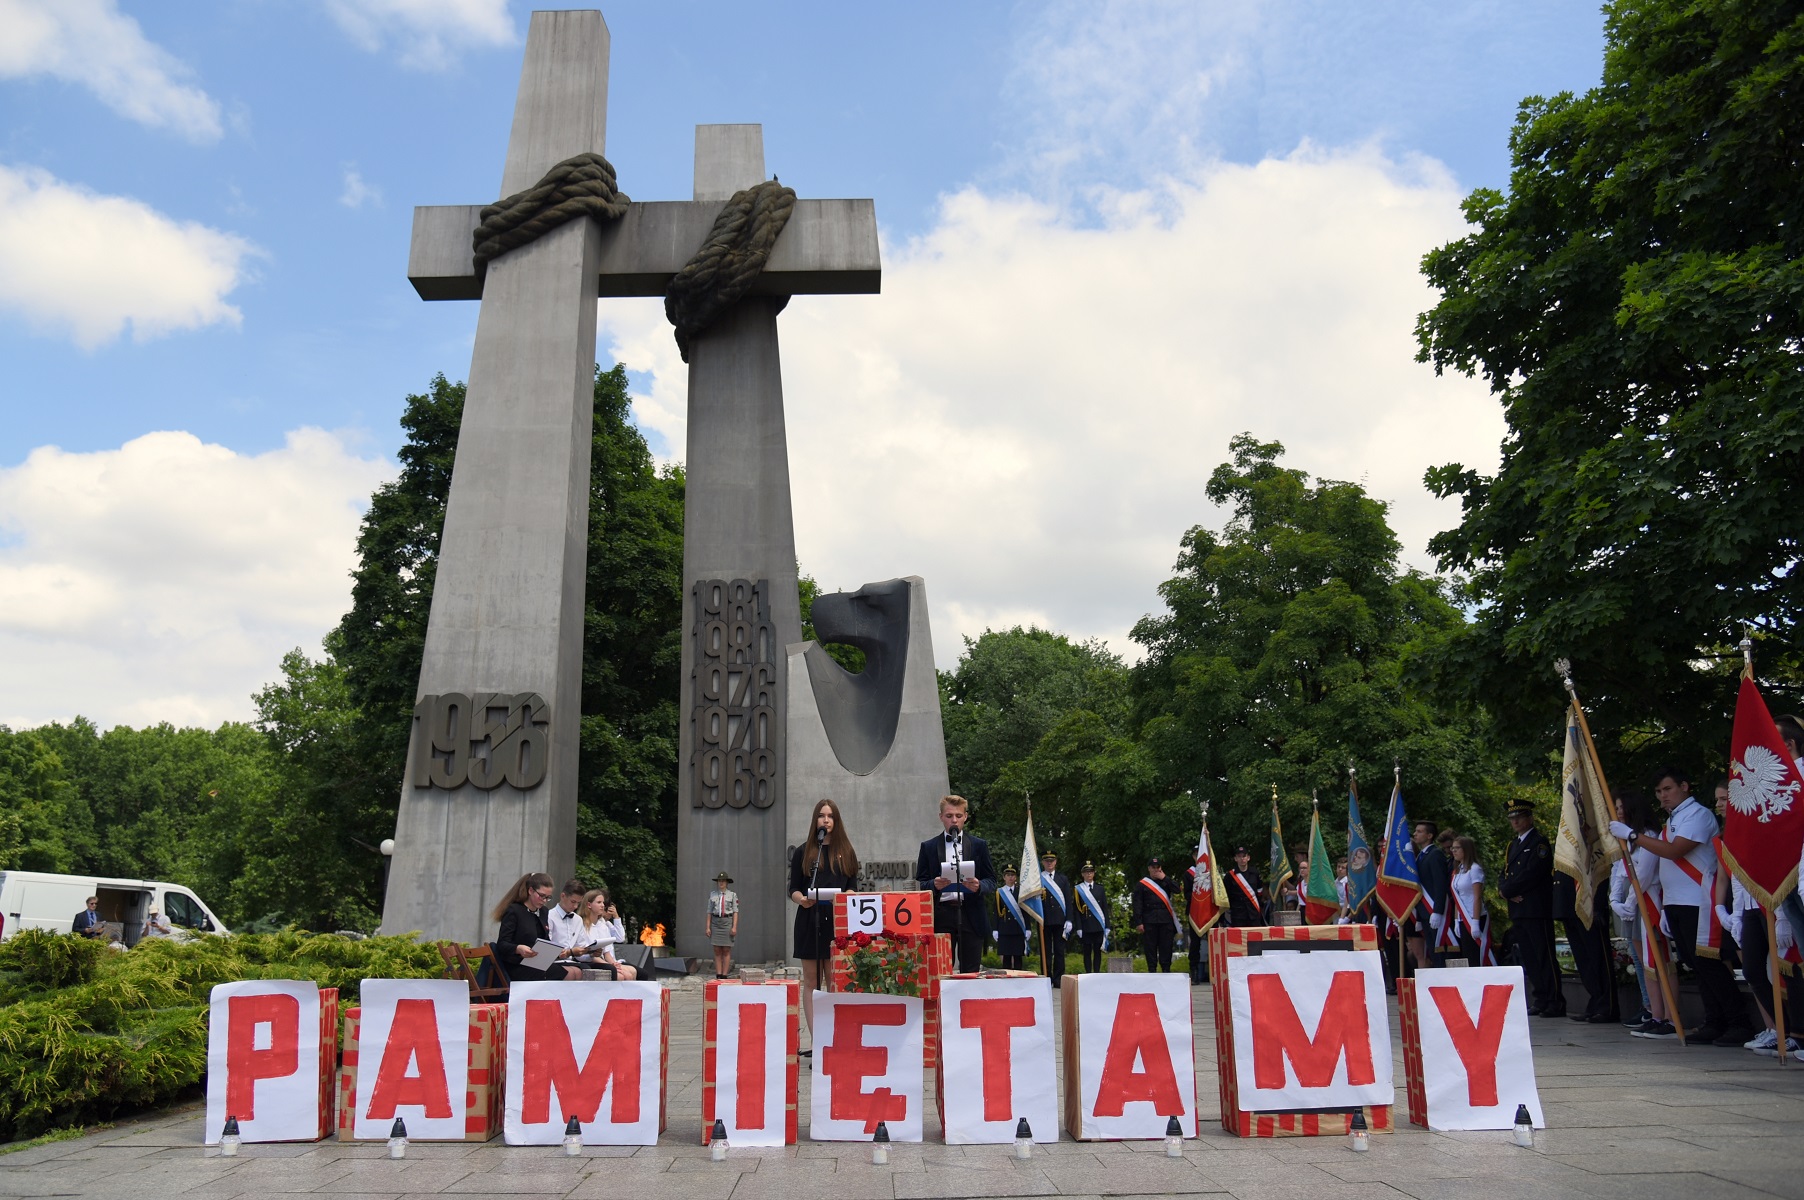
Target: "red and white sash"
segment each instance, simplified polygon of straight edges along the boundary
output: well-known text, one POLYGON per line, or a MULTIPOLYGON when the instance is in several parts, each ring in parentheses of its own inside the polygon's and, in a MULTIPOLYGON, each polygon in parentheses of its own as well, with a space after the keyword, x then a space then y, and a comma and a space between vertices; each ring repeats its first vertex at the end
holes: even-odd
MULTIPOLYGON (((1459 921, 1478 948, 1478 966, 1498 966, 1491 946, 1488 915, 1484 915, 1475 923, 1456 887, 1449 889, 1454 911, 1459 921)), ((1441 943, 1450 943, 1445 948, 1457 950, 1460 946, 1457 934, 1449 940, 1448 933, 1454 922, 1444 922, 1441 943)))
POLYGON ((1161 885, 1149 877, 1142 877, 1140 884, 1148 889, 1157 897, 1173 920, 1174 925, 1176 924, 1175 911, 1172 906, 1169 895, 1161 885))
POLYGON ((1260 911, 1262 907, 1254 891, 1238 871, 1230 871, 1230 876, 1251 905, 1256 913, 1260 911))
MULTIPOLYGON (((1702 902, 1698 906, 1698 917, 1695 950, 1699 956, 1720 959, 1723 933, 1721 923, 1715 912, 1714 895, 1714 869, 1706 871, 1699 868, 1684 855, 1672 860, 1689 879, 1700 886, 1702 902)), ((1662 829, 1661 839, 1669 843, 1674 840, 1667 829, 1662 829)))

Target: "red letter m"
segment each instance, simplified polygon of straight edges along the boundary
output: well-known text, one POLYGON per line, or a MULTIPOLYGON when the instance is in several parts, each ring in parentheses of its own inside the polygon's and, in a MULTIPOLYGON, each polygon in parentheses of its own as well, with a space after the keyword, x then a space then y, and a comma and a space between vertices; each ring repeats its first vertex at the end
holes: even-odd
POLYGON ((1306 1088, 1328 1087, 1332 1082, 1335 1069, 1343 1054, 1347 1061, 1347 1083, 1354 1086, 1375 1083, 1363 975, 1355 970, 1335 973, 1313 1039, 1306 1033, 1280 974, 1256 974, 1247 976, 1253 1043, 1255 1086, 1271 1091, 1286 1086, 1285 1058, 1293 1065, 1299 1085, 1306 1088))
POLYGON ((573 1045, 558 1000, 527 1000, 523 1074, 522 1121, 526 1124, 561 1123, 566 1115, 574 1115, 585 1124, 594 1120, 611 1081, 614 1089, 609 1120, 616 1124, 632 1124, 640 1120, 640 1041, 643 1001, 616 999, 607 1003, 596 1037, 580 1071, 576 1064, 573 1045), (554 1114, 551 1109, 550 1091, 555 1088, 562 1107, 554 1114))

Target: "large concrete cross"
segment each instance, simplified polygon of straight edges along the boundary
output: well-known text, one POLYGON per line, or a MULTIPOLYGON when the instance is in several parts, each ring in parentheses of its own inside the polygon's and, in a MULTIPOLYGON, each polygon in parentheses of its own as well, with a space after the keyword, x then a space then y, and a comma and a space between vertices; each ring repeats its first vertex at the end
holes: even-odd
MULTIPOLYGON (((493 936, 488 910, 522 872, 544 869, 560 880, 574 871, 596 297, 657 296, 703 242, 724 198, 764 178, 759 126, 698 126, 694 200, 634 204, 617 223, 578 218, 475 271, 470 248, 481 205, 416 208, 408 276, 423 300, 482 300, 440 550, 382 928, 479 943, 493 936)), ((683 717, 677 862, 679 944, 698 954, 707 879, 723 868, 735 877, 742 902, 740 958, 769 961, 783 954, 784 807, 782 789, 784 646, 801 636, 773 296, 878 291, 880 276, 874 208, 870 200, 799 201, 754 291, 698 337, 691 351, 685 573, 683 717)), ((599 12, 533 13, 500 194, 519 193, 568 156, 605 150, 609 34, 599 12)))

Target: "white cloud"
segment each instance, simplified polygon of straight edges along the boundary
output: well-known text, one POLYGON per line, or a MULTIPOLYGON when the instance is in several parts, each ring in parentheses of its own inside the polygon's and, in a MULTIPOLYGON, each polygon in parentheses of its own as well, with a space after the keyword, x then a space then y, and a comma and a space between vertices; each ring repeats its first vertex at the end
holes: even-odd
MULTIPOLYGON (((881 297, 797 297, 781 319, 790 453, 800 562, 826 586, 848 587, 911 573, 927 579, 940 663, 955 661, 963 634, 1030 620, 1135 653, 1125 634, 1138 617, 1154 609, 1185 529, 1224 521, 1203 488, 1238 431, 1286 444, 1286 465, 1358 482, 1387 503, 1410 562, 1427 566, 1426 538, 1457 519, 1456 506, 1432 499, 1419 483, 1424 467, 1449 460, 1490 468, 1502 435, 1501 412, 1480 383, 1436 376, 1414 360, 1413 320, 1434 298, 1415 267, 1422 253, 1463 231, 1456 184, 1432 161, 1398 161, 1371 147, 1334 152, 1309 147, 1250 166, 1216 162, 1155 189, 1107 195, 1097 226, 1079 225, 1040 201, 968 190, 946 198, 936 228, 913 242, 887 246, 881 297)), ((658 307, 601 302, 602 346, 653 381, 635 411, 681 455, 686 381, 658 307)))
POLYGON ((367 203, 379 208, 383 203, 383 194, 380 187, 366 182, 354 164, 346 164, 343 170, 343 186, 339 201, 345 207, 356 209, 367 203))
POLYGON ((219 323, 238 324, 242 313, 225 299, 247 276, 245 260, 258 252, 248 241, 197 223, 177 221, 132 198, 97 194, 34 168, 0 167, 0 310, 13 310, 39 332, 62 332, 87 349, 120 337, 128 323, 137 341, 219 323))
POLYGON ((517 35, 505 0, 323 0, 327 13, 354 42, 365 51, 376 52, 392 45, 400 51, 402 65, 422 69, 442 69, 453 63, 461 50, 473 47, 513 45, 517 35))
POLYGON ((317 655, 319 639, 347 609, 359 517, 374 487, 394 473, 390 463, 356 456, 340 437, 314 428, 290 432, 283 448, 248 456, 177 431, 145 434, 116 449, 82 454, 42 447, 17 466, 0 469, 0 697, 0 722, 19 728, 84 714, 105 726, 169 721, 207 725, 251 715, 251 693, 275 677, 280 655, 299 644, 317 655))
POLYGON ((193 71, 165 50, 148 40, 135 20, 119 12, 114 0, 0 0, 0 78, 26 78, 45 75, 85 87, 116 113, 150 127, 167 128, 194 142, 212 142, 222 135, 219 105, 199 88, 186 81, 193 71))

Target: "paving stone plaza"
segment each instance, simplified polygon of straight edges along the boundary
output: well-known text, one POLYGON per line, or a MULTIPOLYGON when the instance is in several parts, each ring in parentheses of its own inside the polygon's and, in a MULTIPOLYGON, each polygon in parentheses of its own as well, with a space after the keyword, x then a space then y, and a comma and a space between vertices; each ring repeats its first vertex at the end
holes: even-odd
POLYGON ((655 1147, 594 1147, 573 1158, 554 1147, 414 1143, 403 1161, 390 1160, 382 1143, 247 1145, 235 1160, 202 1146, 202 1105, 196 1104, 83 1137, 0 1156, 0 1196, 126 1198, 185 1196, 227 1199, 299 1192, 372 1198, 429 1195, 524 1195, 651 1200, 892 1200, 936 1197, 1229 1195, 1247 1200, 1373 1200, 1380 1198, 1634 1197, 1641 1200, 1749 1195, 1804 1196, 1804 1065, 1787 1068, 1744 1051, 1630 1039, 1620 1028, 1551 1020, 1532 1021, 1539 1088, 1548 1126, 1531 1150, 1512 1146, 1509 1133, 1431 1133, 1406 1124, 1400 1051, 1396 1067, 1399 1133, 1373 1136, 1367 1154, 1353 1154, 1343 1138, 1239 1139, 1217 1124, 1214 1027, 1206 988, 1194 992, 1200 1133, 1179 1161, 1166 1158, 1162 1143, 1060 1143, 1035 1149, 1031 1161, 1014 1161, 1009 1147, 941 1145, 930 1088, 925 1143, 893 1145, 888 1166, 872 1166, 868 1145, 807 1141, 808 1075, 801 1075, 801 1145, 784 1149, 735 1151, 718 1164, 699 1143, 702 995, 691 982, 673 996, 668 1130, 655 1147))

